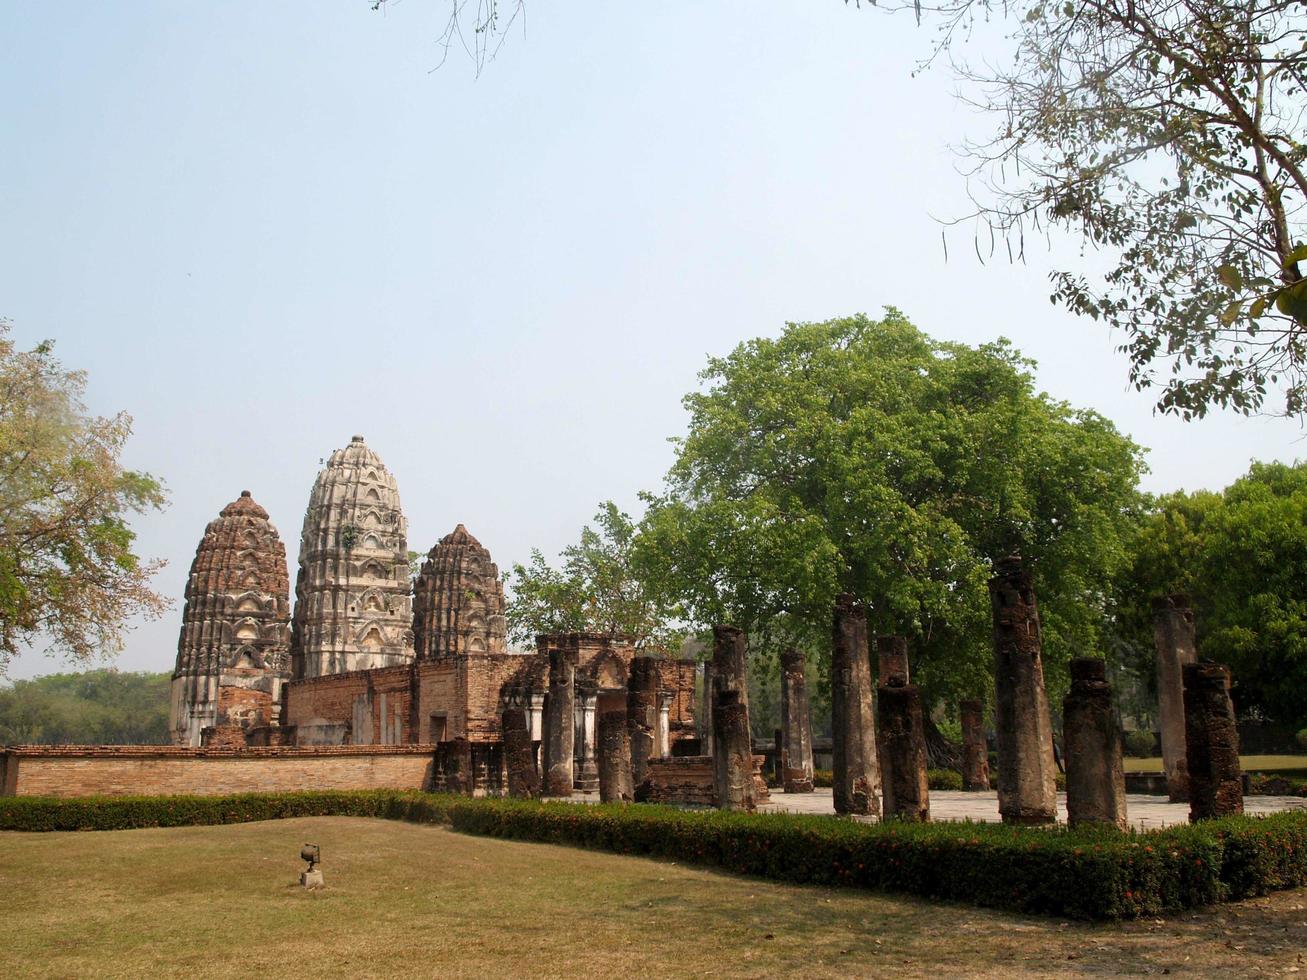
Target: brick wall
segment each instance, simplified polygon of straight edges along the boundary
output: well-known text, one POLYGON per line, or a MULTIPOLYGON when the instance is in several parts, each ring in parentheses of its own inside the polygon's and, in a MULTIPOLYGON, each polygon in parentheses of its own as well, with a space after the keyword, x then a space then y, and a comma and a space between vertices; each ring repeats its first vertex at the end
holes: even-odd
POLYGON ((0 765, 5 772, 4 795, 75 797, 93 795, 148 795, 161 794, 216 795, 241 792, 278 792, 317 789, 427 789, 431 788, 433 747, 428 745, 406 746, 347 746, 343 747, 218 749, 153 746, 18 746, 0 752, 0 765))

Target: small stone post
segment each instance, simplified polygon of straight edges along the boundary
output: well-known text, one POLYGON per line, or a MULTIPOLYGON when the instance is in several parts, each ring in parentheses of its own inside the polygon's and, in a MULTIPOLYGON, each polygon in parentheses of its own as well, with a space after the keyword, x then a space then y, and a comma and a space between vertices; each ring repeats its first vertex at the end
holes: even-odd
POLYGON ((1120 727, 1113 707, 1103 659, 1086 658, 1071 660, 1071 685, 1063 703, 1063 716, 1067 795, 1068 824, 1075 825, 1088 823, 1111 824, 1123 830, 1128 826, 1120 727))
POLYGON ((1004 823, 1029 824, 1053 823, 1056 819, 1056 787, 1051 722, 1042 669, 1042 643, 1032 577, 1022 566, 1020 558, 1013 556, 995 563, 994 576, 989 580, 995 649, 996 729, 999 809, 1004 823))
POLYGON ((641 656, 632 658, 629 670, 627 712, 629 735, 629 746, 633 783, 638 787, 645 781, 648 759, 656 757, 657 708, 657 695, 658 675, 656 658, 641 656))
POLYGON ((929 821, 929 806, 926 749, 920 692, 918 688, 904 682, 902 675, 890 674, 888 686, 881 686, 878 690, 880 723, 878 730, 883 743, 889 773, 882 773, 884 788, 883 817, 915 822, 929 821))
POLYGON ((535 762, 535 755, 526 710, 511 707, 502 714, 504 756, 509 796, 517 798, 532 798, 539 795, 539 777, 535 762))
POLYGON ((1194 618, 1187 596, 1172 595, 1153 600, 1154 632, 1162 757, 1170 801, 1176 803, 1189 801, 1185 736, 1186 728, 1182 674, 1183 666, 1197 661, 1194 633, 1194 618))
POLYGON ((599 719, 599 751, 598 766, 600 798, 602 802, 633 802, 634 795, 627 713, 621 710, 604 712, 599 719))
POLYGON ((963 741, 963 789, 969 791, 984 791, 990 789, 989 776, 988 751, 983 724, 984 712, 983 701, 976 699, 969 699, 960 702, 960 717, 963 741))
POLYGON ((742 701, 739 689, 726 689, 716 691, 713 715, 715 753, 713 757, 714 789, 718 808, 728 810, 755 810, 753 782, 753 757, 748 706, 742 701))
POLYGON ((546 707, 546 750, 547 767, 545 793, 550 796, 567 797, 572 796, 575 715, 574 664, 566 652, 561 650, 550 650, 549 692, 546 707))
POLYGON ((834 808, 837 813, 880 815, 879 782, 867 635, 866 607, 856 604, 852 595, 838 596, 833 615, 832 695, 833 772, 834 808))
POLYGON ((1184 664, 1182 670, 1186 731, 1186 749, 1191 822, 1243 813, 1242 778, 1236 721, 1229 693, 1229 671, 1225 666, 1208 661, 1184 664))
POLYGON ((802 652, 789 648, 781 654, 781 737, 779 763, 780 769, 780 781, 786 793, 807 793, 813 791, 813 761, 809 703, 806 689, 805 658, 802 652))

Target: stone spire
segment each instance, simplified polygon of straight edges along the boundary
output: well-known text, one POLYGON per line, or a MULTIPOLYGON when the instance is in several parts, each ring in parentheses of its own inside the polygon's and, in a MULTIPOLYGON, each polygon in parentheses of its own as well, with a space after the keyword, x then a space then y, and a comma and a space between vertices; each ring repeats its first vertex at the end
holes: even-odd
POLYGON ((204 727, 236 725, 246 729, 275 722, 282 680, 289 676, 289 598, 285 549, 265 510, 244 490, 239 498, 222 509, 217 519, 210 522, 196 551, 185 590, 185 603, 170 702, 170 732, 177 745, 199 745, 204 727))
POLYGON ((335 451, 316 479, 307 508, 301 536, 291 648, 294 677, 300 678, 404 664, 413 660, 410 585, 406 530, 395 480, 375 453, 356 434, 348 447, 335 451))
POLYGON ((417 658, 421 660, 477 653, 504 653, 506 649, 503 584, 488 551, 468 532, 463 524, 458 524, 454 531, 444 537, 431 549, 417 579, 414 598, 413 631, 417 658))

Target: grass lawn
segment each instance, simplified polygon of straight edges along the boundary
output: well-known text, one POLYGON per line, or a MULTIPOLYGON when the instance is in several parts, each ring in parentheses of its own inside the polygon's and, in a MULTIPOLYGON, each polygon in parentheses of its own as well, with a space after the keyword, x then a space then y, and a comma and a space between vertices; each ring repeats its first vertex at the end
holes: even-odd
POLYGON ((859 892, 779 885, 647 859, 459 835, 445 828, 357 818, 311 818, 225 826, 71 834, 0 834, 0 885, 7 925, 0 946, 0 977, 132 976, 333 977, 388 976, 681 976, 1036 975, 1158 973, 1242 976, 1307 971, 1307 889, 1193 915, 1110 926, 1060 922, 859 892), (321 844, 328 888, 308 893, 297 886, 299 846, 307 840, 321 844))
MULTIPOLYGON (((1259 772, 1268 774, 1295 775, 1307 776, 1307 755, 1241 755, 1241 764, 1244 772, 1259 772)), ((1161 757, 1149 758, 1132 758, 1128 757, 1123 760, 1126 772, 1159 772, 1163 769, 1161 757)))

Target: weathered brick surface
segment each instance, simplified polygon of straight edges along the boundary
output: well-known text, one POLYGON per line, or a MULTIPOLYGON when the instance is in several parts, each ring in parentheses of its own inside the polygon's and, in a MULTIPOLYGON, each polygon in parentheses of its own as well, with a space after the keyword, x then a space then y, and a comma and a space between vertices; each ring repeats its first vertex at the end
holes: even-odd
POLYGON ((431 788, 433 746, 383 746, 237 749, 154 746, 18 746, 3 752, 7 795, 71 797, 94 795, 217 795, 242 792, 280 792, 317 789, 427 789, 431 788))
MULTIPOLYGON (((637 788, 637 799, 642 802, 717 806, 717 798, 714 789, 713 759, 709 756, 691 756, 649 760, 643 785, 637 788)), ((764 756, 754 756, 754 782, 752 795, 755 805, 769 802, 769 793, 763 773, 764 756)))

